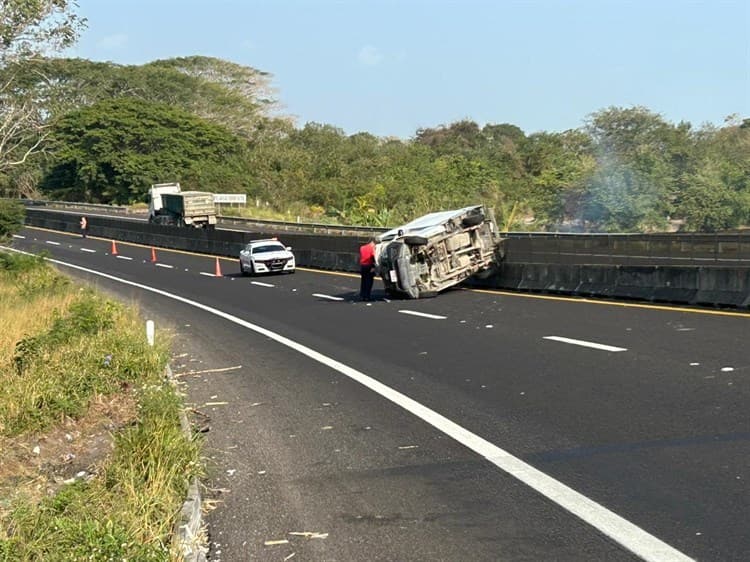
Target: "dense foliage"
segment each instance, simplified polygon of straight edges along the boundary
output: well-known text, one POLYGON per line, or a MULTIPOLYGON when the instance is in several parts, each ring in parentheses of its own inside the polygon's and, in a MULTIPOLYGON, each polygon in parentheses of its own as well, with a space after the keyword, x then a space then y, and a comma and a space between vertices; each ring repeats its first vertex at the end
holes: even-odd
POLYGON ((469 120, 416 131, 412 139, 379 138, 365 132, 349 135, 331 125, 310 123, 296 129, 289 120, 274 116, 276 104, 267 73, 218 59, 196 56, 128 66, 74 59, 40 59, 13 66, 16 94, 42 100, 51 121, 48 154, 0 177, 0 186, 6 193, 124 204, 145 200, 150 183, 177 180, 191 188, 226 193, 246 193, 251 203, 311 219, 389 226, 433 210, 483 202, 495 207, 498 219, 504 228, 530 230, 655 231, 678 227, 689 230, 714 231, 750 225, 750 120, 730 116, 721 128, 672 123, 644 107, 611 107, 594 112, 578 130, 527 134, 512 123, 479 125, 469 120))
POLYGON ((145 194, 145 188, 156 179, 181 180, 186 188, 209 185, 216 191, 236 190, 243 187, 244 177, 238 173, 245 145, 227 130, 174 107, 131 98, 122 98, 99 102, 89 107, 68 113, 57 125, 54 136, 55 159, 43 178, 42 187, 51 197, 79 201, 125 204, 141 199, 145 194))
POLYGON ((25 216, 25 209, 21 203, 17 201, 5 199, 0 199, 0 242, 4 242, 11 236, 22 229, 25 216))

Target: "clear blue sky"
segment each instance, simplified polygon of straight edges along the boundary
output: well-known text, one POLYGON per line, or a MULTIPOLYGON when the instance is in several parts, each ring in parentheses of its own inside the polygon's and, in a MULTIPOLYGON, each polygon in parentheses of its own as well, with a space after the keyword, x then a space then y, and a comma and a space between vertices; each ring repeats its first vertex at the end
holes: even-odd
POLYGON ((79 15, 88 18, 88 26, 72 56, 124 64, 140 64, 158 59, 195 55, 215 56, 271 73, 285 113, 295 116, 299 127, 310 121, 340 126, 347 134, 365 131, 381 136, 412 137, 418 128, 436 126, 467 118, 480 123, 512 123, 529 133, 579 128, 590 113, 611 106, 643 105, 672 122, 689 121, 695 126, 709 122, 719 126, 730 113, 750 118, 750 0, 679 1, 675 0, 528 0, 377 0, 79 0, 79 15))

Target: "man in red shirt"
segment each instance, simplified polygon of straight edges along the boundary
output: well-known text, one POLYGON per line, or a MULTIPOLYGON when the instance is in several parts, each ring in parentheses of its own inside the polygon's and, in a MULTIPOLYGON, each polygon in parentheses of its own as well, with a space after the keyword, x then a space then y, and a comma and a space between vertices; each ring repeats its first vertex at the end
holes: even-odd
POLYGON ((361 277, 360 294, 361 301, 371 301, 371 293, 375 275, 376 265, 375 254, 376 242, 374 238, 367 243, 361 246, 359 250, 360 257, 359 261, 361 277))

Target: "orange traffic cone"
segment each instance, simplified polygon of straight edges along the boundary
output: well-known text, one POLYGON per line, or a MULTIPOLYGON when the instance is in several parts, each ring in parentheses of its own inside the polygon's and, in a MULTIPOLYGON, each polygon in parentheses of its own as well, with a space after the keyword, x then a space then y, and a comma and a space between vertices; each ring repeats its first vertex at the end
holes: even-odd
POLYGON ((151 262, 153 263, 157 262, 156 252, 154 247, 151 247, 151 262))
POLYGON ((118 253, 116 243, 113 239, 111 243, 112 244, 111 249, 111 254, 114 255, 118 255, 118 253))
POLYGON ((216 256, 215 269, 215 276, 218 277, 222 277, 222 274, 220 266, 219 258, 217 257, 216 256))

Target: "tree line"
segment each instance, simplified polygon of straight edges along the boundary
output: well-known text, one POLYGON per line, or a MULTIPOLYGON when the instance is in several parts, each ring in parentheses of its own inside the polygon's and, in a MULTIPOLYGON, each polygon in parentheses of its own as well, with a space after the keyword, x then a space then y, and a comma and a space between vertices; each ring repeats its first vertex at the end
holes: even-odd
MULTIPOLYGON (((577 130, 527 133, 511 123, 481 125, 467 120, 417 130, 410 139, 376 137, 366 132, 349 135, 329 124, 311 123, 298 127, 280 111, 269 73, 216 58, 196 56, 162 60, 136 66, 17 53, 0 61, 0 103, 6 122, 15 118, 19 127, 4 127, 0 144, 0 189, 7 195, 119 204, 145 202, 150 184, 177 180, 188 188, 225 193, 246 193, 250 202, 311 219, 382 226, 393 226, 430 211, 481 203, 492 206, 502 227, 509 230, 656 231, 678 228, 693 231, 720 231, 750 225, 750 120, 730 115, 722 126, 671 123, 645 107, 609 107, 593 112, 577 130)), ((73 41, 78 20, 67 20, 70 34, 61 36, 73 41)))

